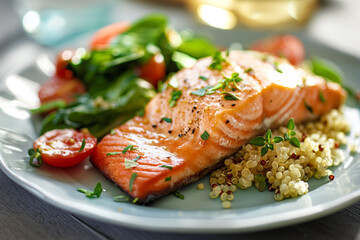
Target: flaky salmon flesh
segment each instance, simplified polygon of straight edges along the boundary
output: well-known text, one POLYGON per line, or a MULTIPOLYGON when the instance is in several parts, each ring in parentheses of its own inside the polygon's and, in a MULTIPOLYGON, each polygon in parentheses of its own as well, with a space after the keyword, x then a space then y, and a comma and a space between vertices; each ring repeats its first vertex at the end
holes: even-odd
POLYGON ((91 157, 92 163, 109 179, 134 198, 138 198, 138 203, 146 204, 197 180, 219 166, 226 157, 235 153, 240 147, 254 137, 264 133, 267 129, 285 125, 291 117, 298 123, 315 119, 333 109, 341 106, 345 101, 346 93, 338 84, 327 82, 321 78, 289 64, 286 60, 252 51, 233 51, 221 54, 226 61, 221 62, 221 71, 208 68, 213 61, 211 57, 198 60, 192 68, 184 69, 173 76, 166 90, 156 95, 147 105, 143 117, 136 117, 119 127, 100 141, 91 157), (232 75, 237 81, 233 81, 224 88, 210 89, 225 79, 230 79, 232 75), (122 151, 128 146, 127 151, 122 151))

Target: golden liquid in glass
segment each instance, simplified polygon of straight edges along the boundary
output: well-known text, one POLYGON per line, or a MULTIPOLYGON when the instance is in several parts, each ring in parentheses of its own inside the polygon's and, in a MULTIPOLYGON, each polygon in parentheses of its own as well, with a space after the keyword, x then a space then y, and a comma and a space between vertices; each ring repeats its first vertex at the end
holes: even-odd
POLYGON ((241 25, 251 28, 264 29, 289 29, 298 28, 304 25, 310 17, 316 8, 317 4, 317 0, 186 0, 186 2, 191 11, 203 22, 214 27, 225 29, 230 29, 235 27, 241 25))

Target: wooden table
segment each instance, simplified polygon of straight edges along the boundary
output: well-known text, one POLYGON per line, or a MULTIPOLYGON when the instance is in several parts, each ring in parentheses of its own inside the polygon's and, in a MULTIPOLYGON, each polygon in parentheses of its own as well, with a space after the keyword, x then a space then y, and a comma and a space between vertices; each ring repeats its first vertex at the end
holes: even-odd
MULTIPOLYGON (((252 233, 226 235, 222 234, 178 234, 142 231, 113 225, 74 215, 59 209, 42 201, 9 179, 1 170, 0 172, 0 239, 140 239, 209 239, 207 240, 224 238, 231 239, 322 239, 360 239, 360 202, 332 215, 308 222, 278 229, 252 233)), ((360 56, 360 28, 359 3, 354 0, 341 2, 339 1, 324 7, 313 21, 307 31, 315 38, 341 50, 360 56), (333 25, 325 26, 319 30, 320 25, 329 14, 330 17, 343 16, 341 20, 344 24, 337 23, 338 28, 331 29, 333 25), (352 28, 352 32, 348 31, 341 32, 344 25, 348 28, 352 28)), ((18 56, 14 56, 14 51, 20 48, 27 54, 35 54, 40 47, 32 42, 22 33, 20 23, 16 17, 10 0, 0 0, 0 61, 0 77, 3 78, 4 74, 19 62, 18 56)), ((164 6, 141 2, 121 1, 119 5, 119 20, 128 18, 132 20, 154 10, 170 13, 176 24, 180 25, 179 17, 186 11, 180 7, 164 6)), ((185 19, 186 25, 196 24, 194 19, 190 17, 185 19)))

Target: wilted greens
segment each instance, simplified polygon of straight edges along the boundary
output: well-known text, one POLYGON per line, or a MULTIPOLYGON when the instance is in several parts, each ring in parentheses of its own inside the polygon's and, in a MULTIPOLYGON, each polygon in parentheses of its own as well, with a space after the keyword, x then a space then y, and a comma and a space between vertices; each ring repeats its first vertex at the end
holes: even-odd
POLYGON ((102 137, 115 127, 130 119, 143 109, 146 104, 157 92, 152 85, 138 76, 136 68, 145 63, 153 56, 159 52, 163 55, 166 66, 167 75, 177 71, 182 68, 191 66, 196 59, 214 54, 217 50, 215 46, 206 39, 195 37, 187 32, 179 33, 169 28, 167 18, 162 15, 149 15, 133 24, 127 31, 117 36, 108 48, 86 52, 79 61, 71 62, 68 68, 73 72, 75 77, 83 81, 87 89, 87 94, 79 97, 73 104, 62 106, 55 112, 50 114, 44 119, 41 130, 41 134, 53 129, 70 128, 87 128, 95 137, 102 137))

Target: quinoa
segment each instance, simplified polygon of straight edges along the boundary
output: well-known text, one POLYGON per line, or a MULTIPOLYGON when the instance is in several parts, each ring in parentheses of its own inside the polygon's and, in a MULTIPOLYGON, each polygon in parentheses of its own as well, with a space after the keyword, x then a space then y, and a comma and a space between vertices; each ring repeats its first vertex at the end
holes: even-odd
MULTIPOLYGON (((344 155, 339 146, 347 143, 346 133, 350 132, 350 126, 340 110, 332 110, 331 112, 321 117, 318 121, 306 123, 295 128, 296 136, 300 141, 300 148, 295 147, 286 141, 274 144, 274 150, 270 150, 262 157, 260 151, 261 147, 255 146, 248 144, 243 145, 239 151, 232 156, 225 160, 222 166, 210 174, 210 184, 211 186, 210 197, 214 199, 220 197, 224 208, 229 208, 234 197, 233 193, 238 189, 246 189, 254 185, 260 191, 267 189, 274 192, 274 196, 275 200, 282 200, 286 198, 294 198, 306 194, 309 188, 307 181, 312 177, 319 178, 332 175, 332 171, 328 168, 332 166, 336 166, 344 161, 344 155)), ((285 127, 280 127, 272 132, 274 136, 282 136, 289 130, 285 127)))

